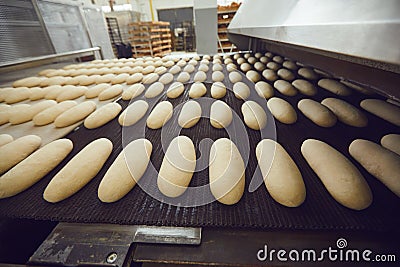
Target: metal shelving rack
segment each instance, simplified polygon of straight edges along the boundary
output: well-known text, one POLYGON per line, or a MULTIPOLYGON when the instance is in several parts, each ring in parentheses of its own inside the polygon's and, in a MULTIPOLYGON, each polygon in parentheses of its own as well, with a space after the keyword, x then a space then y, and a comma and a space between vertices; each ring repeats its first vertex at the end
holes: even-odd
POLYGON ((130 40, 132 47, 133 52, 136 57, 151 56, 162 56, 171 52, 171 34, 169 26, 171 24, 168 22, 160 22, 135 22, 128 24, 131 28, 130 32, 130 40))
POLYGON ((114 54, 117 55, 117 51, 116 44, 121 43, 122 43, 122 39, 120 29, 119 27, 117 18, 115 18, 107 17, 106 19, 107 23, 108 31, 110 38, 114 54))
POLYGON ((228 37, 227 33, 227 29, 233 17, 237 11, 240 5, 234 3, 229 6, 218 6, 218 50, 223 53, 226 52, 230 52, 237 51, 237 49, 235 45, 231 43, 228 37))

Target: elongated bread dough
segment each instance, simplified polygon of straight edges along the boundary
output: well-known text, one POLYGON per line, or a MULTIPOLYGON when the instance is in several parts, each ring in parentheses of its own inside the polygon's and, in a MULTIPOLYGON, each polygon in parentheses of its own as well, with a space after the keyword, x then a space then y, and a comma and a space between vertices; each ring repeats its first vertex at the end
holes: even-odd
POLYGON ((290 61, 284 61, 282 65, 284 67, 291 70, 298 70, 298 67, 294 62, 290 61))
POLYGON ((282 68, 278 70, 277 73, 279 77, 287 81, 291 81, 295 79, 295 78, 294 74, 290 71, 284 68, 282 68))
POLYGON ((256 62, 254 65, 254 69, 255 69, 260 72, 264 70, 265 70, 266 66, 262 63, 260 62, 256 62))
POLYGON ((0 112, 8 110, 11 106, 12 105, 4 104, 0 104, 0 112))
POLYGON ((180 96, 184 91, 184 86, 181 82, 177 81, 179 82, 175 82, 170 85, 166 93, 167 97, 170 98, 176 98, 180 96))
POLYGON ((240 68, 243 72, 247 72, 251 70, 251 65, 248 63, 244 63, 240 65, 240 68))
POLYGON ((199 65, 198 70, 198 71, 207 72, 209 69, 208 64, 207 66, 208 62, 207 64, 203 63, 199 65))
POLYGON ((301 79, 297 79, 292 82, 292 84, 298 91, 304 95, 311 96, 315 95, 317 92, 317 90, 314 85, 306 80, 301 79))
POLYGON ((373 197, 369 186, 360 172, 346 157, 329 145, 321 141, 313 139, 306 139, 301 146, 301 152, 307 162, 317 175, 333 198, 342 205, 351 209, 358 210, 362 210, 368 207, 372 202, 373 197))
POLYGON ((145 75, 153 73, 155 70, 155 66, 149 65, 145 67, 142 71, 143 74, 145 75))
POLYGON ((73 145, 72 141, 68 139, 60 139, 52 142, 39 149, 23 160, 3 175, 0 178, 0 198, 5 198, 13 196, 27 189, 40 180, 52 170, 72 151, 73 145))
POLYGON ((242 76, 239 72, 235 71, 233 71, 229 73, 228 77, 231 82, 235 84, 236 83, 242 81, 242 76))
POLYGON ((245 58, 241 58, 241 57, 237 59, 237 64, 241 65, 245 63, 246 62, 245 58))
POLYGON ((159 79, 159 75, 155 73, 151 73, 143 77, 143 81, 142 79, 143 84, 151 84, 155 82, 159 79))
POLYGON ((40 126, 49 124, 53 122, 59 115, 71 108, 77 105, 77 102, 73 101, 64 101, 60 103, 59 103, 40 112, 33 117, 33 122, 36 126, 40 126))
POLYGON ((144 96, 147 98, 153 98, 159 95, 163 92, 164 88, 164 84, 160 82, 156 82, 152 84, 151 84, 146 91, 144 96))
POLYGON ((296 112, 289 102, 277 97, 272 97, 274 98, 270 98, 267 102, 267 105, 269 109, 274 117, 276 119, 282 123, 288 124, 292 124, 296 122, 297 120, 297 114, 296 112))
POLYGON ((0 134, 0 147, 13 141, 14 139, 11 135, 7 134, 0 134))
POLYGON ((197 124, 201 117, 201 112, 202 112, 200 104, 196 101, 190 100, 185 103, 182 108, 180 114, 178 118, 178 124, 183 128, 190 128, 197 124))
POLYGON ((385 101, 377 99, 366 99, 362 101, 361 100, 360 106, 365 110, 391 123, 397 126, 400 126, 400 107, 397 106, 389 103, 385 101))
POLYGON ((41 143, 41 137, 34 135, 28 135, 19 138, 11 142, 0 147, 0 174, 5 172, 20 162, 28 156, 38 148, 40 147, 41 143))
POLYGON ((165 125, 173 115, 173 106, 170 102, 166 101, 161 101, 155 106, 149 115, 146 122, 148 128, 153 129, 158 129, 165 125))
POLYGON ((267 80, 273 82, 279 79, 279 78, 275 71, 270 69, 266 69, 262 72, 262 76, 267 80))
POLYGON ((44 88, 46 91, 47 92, 44 98, 50 100, 56 100, 57 96, 63 92, 64 92, 63 86, 59 85, 53 85, 44 88))
POLYGON ((388 149, 397 154, 400 155, 400 134, 389 134, 384 136, 383 136, 381 140, 381 145, 387 149, 388 149))
POLYGON ((192 98, 199 98, 203 96, 207 93, 207 89, 205 85, 203 83, 199 82, 196 82, 192 84, 189 91, 189 97, 192 98))
POLYGON ((327 107, 337 116, 338 120, 342 122, 351 126, 358 127, 366 127, 368 123, 368 120, 366 116, 363 112, 352 105, 348 103, 343 100, 334 98, 326 98, 320 103, 327 107))
POLYGON ((174 78, 173 74, 169 73, 167 73, 163 74, 159 79, 159 83, 160 82, 165 85, 170 83, 172 82, 174 78))
POLYGON ((12 104, 23 101, 29 99, 31 93, 29 89, 26 87, 18 87, 6 94, 5 98, 5 102, 8 104, 12 104))
POLYGON ((224 79, 224 74, 220 71, 214 71, 212 74, 212 80, 215 82, 222 82, 224 79))
POLYGON ((202 82, 206 81, 207 77, 206 73, 202 71, 198 71, 195 75, 193 79, 195 83, 196 82, 202 82))
POLYGON ((316 101, 309 99, 303 99, 298 102, 298 109, 309 119, 319 126, 324 127, 331 127, 335 125, 337 121, 337 118, 332 111, 325 106, 316 101))
POLYGON ((150 141, 144 138, 135 140, 129 143, 118 156, 109 168, 102 179, 98 189, 98 197, 102 202, 109 203, 115 202, 119 200, 129 193, 146 171, 152 151, 152 145, 150 141))
POLYGON ((226 68, 228 72, 236 71, 237 70, 237 66, 235 64, 231 63, 230 63, 228 64, 227 64, 226 68))
POLYGON ((123 91, 122 96, 121 98, 124 100, 130 100, 135 98, 142 94, 145 89, 145 86, 142 84, 138 83, 132 85, 123 91))
POLYGON ((48 79, 43 79, 40 84, 40 87, 44 87, 54 85, 63 85, 67 83, 67 81, 73 78, 69 77, 55 76, 54 77, 46 78, 48 79))
POLYGON ((194 72, 195 69, 194 66, 195 65, 189 64, 187 65, 183 68, 184 73, 185 72, 190 73, 194 72))
POLYGON ((14 114, 19 114, 20 112, 24 112, 31 106, 28 104, 16 104, 18 105, 13 105, 8 109, 0 112, 0 125, 2 125, 9 122, 10 117, 14 116, 14 114))
POLYGON ((121 126, 129 126, 133 125, 141 119, 146 113, 149 107, 147 102, 143 100, 137 100, 130 105, 123 111, 119 117, 118 121, 121 126))
POLYGON ((276 71, 278 71, 281 67, 281 65, 276 63, 277 62, 268 62, 266 66, 270 69, 276 71))
POLYGON ((46 109, 56 105, 57 103, 56 101, 52 100, 44 100, 44 101, 37 103, 22 110, 16 113, 13 113, 9 118, 9 122, 12 124, 19 124, 32 120, 35 115, 46 109))
POLYGON ((241 198, 244 192, 245 182, 245 168, 243 160, 239 151, 233 142, 226 138, 220 138, 214 142, 210 150, 209 170, 210 190, 214 197, 220 202, 227 205, 232 205, 238 202, 241 198))
POLYGON ((135 73, 126 78, 126 84, 131 85, 129 84, 134 84, 142 81, 143 77, 143 74, 141 73, 135 73))
POLYGON ((226 90, 227 92, 225 85, 221 82, 214 82, 211 87, 211 96, 216 99, 218 99, 223 98, 226 94, 226 90))
POLYGON ((57 96, 56 101, 59 102, 65 101, 68 100, 73 100, 78 98, 85 94, 87 90, 87 87, 83 86, 72 86, 68 88, 64 88, 64 91, 57 96))
POLYGON ((259 73, 253 70, 249 70, 248 72, 247 70, 246 76, 249 80, 255 83, 259 81, 260 81, 261 77, 259 73))
POLYGON ((269 84, 263 81, 260 81, 255 84, 255 89, 258 95, 262 98, 268 99, 274 96, 274 91, 273 87, 269 84))
POLYGON ((265 127, 267 123, 267 118, 266 114, 264 110, 257 102, 253 101, 247 101, 242 104, 241 110, 244 118, 244 121, 248 127, 254 130, 259 130, 265 128, 265 127))
POLYGON ((283 80, 276 80, 274 83, 274 87, 281 93, 284 95, 289 96, 295 96, 297 93, 297 91, 293 85, 287 81, 283 80))
POLYGON ((86 118, 84 122, 84 126, 89 129, 94 129, 104 125, 105 124, 112 120, 119 114, 122 109, 122 107, 117 103, 108 103, 102 107, 92 113, 86 118))
POLYGON ((351 94, 351 91, 343 84, 338 81, 331 79, 325 78, 318 81, 318 86, 335 94, 341 96, 347 96, 351 94))
POLYGON ((319 77, 312 69, 306 68, 303 67, 298 70, 298 74, 303 77, 309 80, 317 80, 319 77))
POLYGON ((181 72, 181 67, 177 66, 179 65, 174 65, 176 66, 171 67, 169 71, 169 73, 173 74, 174 75, 180 72, 181 72))
POLYGON ((39 86, 43 78, 39 77, 27 77, 16 81, 11 85, 14 87, 34 87, 39 86))
POLYGON ((47 89, 42 88, 38 87, 32 87, 34 88, 30 88, 31 93, 29 98, 31 101, 40 100, 38 99, 43 99, 47 93, 47 89))
POLYGON ((110 73, 103 75, 96 79, 96 84, 105 83, 110 83, 111 81, 116 75, 112 74, 113 73, 110 73))
POLYGON ((111 84, 115 85, 116 84, 120 84, 125 83, 126 79, 131 76, 127 73, 121 73, 116 76, 111 80, 111 84))
POLYGON ((190 79, 190 74, 186 72, 182 72, 178 75, 177 79, 177 82, 185 83, 189 81, 190 79))
POLYGON ((102 167, 112 152, 113 146, 112 142, 105 138, 100 138, 90 143, 77 154, 55 175, 47 186, 42 197, 47 201, 53 203, 59 202, 73 195, 81 189, 95 177, 102 167))
POLYGON ((301 174, 297 166, 293 160, 283 147, 278 143, 270 139, 264 139, 259 142, 256 148, 256 155, 266 188, 274 200, 283 205, 289 207, 298 207, 303 203, 306 197, 306 188, 301 174))
POLYGON ((211 106, 210 111, 210 122, 213 127, 218 128, 226 128, 231 124, 233 117, 231 109, 226 103, 220 100, 216 100, 211 106))
POLYGON ((69 109, 68 109, 57 117, 54 122, 54 125, 58 128, 66 127, 84 119, 96 109, 96 104, 92 101, 87 101, 82 103, 81 103, 69 109))
POLYGON ((99 94, 98 98, 101 102, 102 101, 108 100, 114 98, 118 96, 123 92, 123 88, 122 85, 118 84, 116 84, 106 89, 99 94))
POLYGON ((195 148, 191 139, 185 136, 178 136, 173 139, 168 147, 161 165, 157 180, 157 184, 160 191, 165 195, 169 197, 177 197, 183 194, 186 190, 191 181, 196 164, 196 157, 195 148))
POLYGON ((242 100, 246 100, 250 95, 250 88, 243 82, 238 82, 233 85, 233 90, 235 97, 242 100))
POLYGON ((400 198, 400 156, 393 152, 373 142, 366 140, 360 139, 356 139, 350 144, 349 148, 349 152, 353 158, 359 162, 366 170, 380 181, 394 193, 400 198))
POLYGON ((96 83, 96 79, 101 76, 99 75, 92 75, 85 77, 86 78, 80 80, 78 85, 85 86, 91 85, 96 83))

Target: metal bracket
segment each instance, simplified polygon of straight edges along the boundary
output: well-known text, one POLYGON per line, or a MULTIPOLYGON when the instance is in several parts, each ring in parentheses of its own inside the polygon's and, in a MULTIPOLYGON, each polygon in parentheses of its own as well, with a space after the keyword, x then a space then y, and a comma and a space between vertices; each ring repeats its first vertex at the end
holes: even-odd
POLYGON ((97 266, 123 266, 131 245, 136 242, 147 243, 170 244, 200 245, 201 241, 201 228, 173 227, 162 227, 139 225, 86 224, 71 223, 59 223, 31 257, 28 264, 72 266, 94 265, 97 266))

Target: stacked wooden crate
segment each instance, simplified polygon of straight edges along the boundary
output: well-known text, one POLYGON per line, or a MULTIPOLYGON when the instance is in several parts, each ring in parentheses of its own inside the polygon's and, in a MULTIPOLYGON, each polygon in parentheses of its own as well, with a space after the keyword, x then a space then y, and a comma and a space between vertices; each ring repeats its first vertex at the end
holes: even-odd
POLYGON ((218 48, 219 52, 228 52, 237 51, 237 49, 235 45, 231 43, 228 37, 227 33, 227 29, 233 17, 237 11, 240 5, 236 3, 232 3, 231 5, 227 6, 218 6, 218 48))
POLYGON ((130 32, 130 40, 132 47, 133 53, 135 57, 152 56, 162 56, 171 52, 171 35, 169 25, 171 24, 168 22, 156 21, 158 22, 135 22, 128 24, 131 28, 130 32))

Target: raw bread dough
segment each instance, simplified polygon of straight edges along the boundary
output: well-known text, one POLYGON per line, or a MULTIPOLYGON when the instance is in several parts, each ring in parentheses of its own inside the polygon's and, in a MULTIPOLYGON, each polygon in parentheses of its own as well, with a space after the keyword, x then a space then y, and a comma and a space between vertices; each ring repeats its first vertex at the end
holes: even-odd
POLYGON ((120 84, 125 83, 125 82, 130 75, 127 73, 121 73, 116 76, 111 80, 111 84, 120 84))
POLYGON ((242 76, 239 72, 235 71, 231 71, 233 72, 230 72, 228 78, 229 76, 229 80, 233 83, 236 83, 242 81, 242 76))
POLYGON ((242 100, 246 100, 250 95, 250 88, 243 82, 238 82, 233 85, 233 90, 235 97, 242 100))
POLYGON ((68 139, 58 139, 46 145, 33 153, 0 177, 0 199, 13 196, 27 189, 40 180, 52 170, 72 151, 73 145, 72 141, 68 139))
POLYGON ((193 100, 190 100, 185 103, 182 108, 180 114, 178 118, 178 124, 183 128, 190 128, 197 124, 198 121, 200 120, 202 111, 201 108, 200 104, 193 100))
POLYGON ((19 124, 32 120, 35 115, 46 109, 56 105, 57 103, 56 101, 52 100, 45 100, 43 101, 35 104, 19 111, 19 112, 11 114, 9 118, 9 121, 12 125, 19 124))
POLYGON ((400 155, 400 134, 389 134, 384 136, 383 136, 381 140, 381 145, 387 149, 388 149, 397 154, 400 155))
POLYGON ((41 137, 34 135, 28 135, 19 138, 11 142, 0 147, 0 174, 2 174, 20 162, 28 156, 38 148, 40 147, 41 143, 41 137))
POLYGON ((247 71, 251 70, 251 65, 248 63, 244 63, 240 65, 240 69, 244 72, 249 72, 247 71))
POLYGON ((337 118, 332 111, 325 106, 316 101, 309 99, 303 99, 298 102, 298 108, 305 116, 316 124, 322 127, 331 127, 335 125, 337 121, 337 118))
POLYGON ((163 92, 164 88, 164 84, 160 82, 156 82, 152 84, 151 84, 146 91, 144 96, 147 98, 153 98, 159 95, 163 92))
POLYGON ((31 92, 29 91, 31 90, 26 87, 19 87, 12 90, 5 95, 5 102, 8 104, 12 104, 23 101, 29 99, 31 92))
POLYGON ((41 82, 44 78, 40 77, 27 77, 16 81, 11 85, 14 87, 34 87, 39 86, 41 82))
POLYGON ((272 97, 267 101, 267 105, 269 109, 274 117, 276 119, 282 123, 288 124, 292 124, 296 122, 297 120, 297 114, 293 107, 286 101, 280 98, 276 97, 272 97))
POLYGON ((226 89, 225 85, 221 82, 216 82, 212 84, 211 89, 211 96, 216 99, 218 99, 223 98, 226 94, 226 89))
POLYGON ((275 71, 270 69, 266 69, 262 72, 262 76, 267 80, 273 82, 279 79, 279 78, 275 71))
POLYGON ((284 68, 280 68, 282 69, 279 69, 277 73, 279 77, 285 80, 290 81, 294 80, 295 78, 294 74, 290 71, 284 68))
POLYGON ((366 116, 363 112, 352 105, 348 103, 343 100, 334 98, 326 98, 320 103, 327 107, 337 116, 338 120, 348 125, 356 127, 366 127, 368 124, 368 120, 366 116))
POLYGON ((153 129, 158 129, 165 125, 173 115, 173 106, 170 102, 166 101, 161 101, 155 106, 149 115, 146 122, 148 128, 153 129))
POLYGON ((181 72, 181 67, 180 67, 176 65, 172 67, 171 67, 169 71, 169 73, 173 74, 173 75, 178 73, 181 72))
POLYGON ((57 85, 53 85, 51 86, 46 87, 43 89, 47 92, 44 98, 50 100, 56 100, 59 94, 62 94, 60 93, 64 92, 63 86, 57 85))
POLYGON ((91 101, 87 101, 79 104, 73 107, 68 109, 61 114, 55 119, 54 124, 57 128, 60 128, 69 126, 77 122, 82 120, 92 113, 96 108, 96 106, 95 102, 91 101))
POLYGON ((298 74, 303 77, 309 80, 317 80, 319 77, 312 69, 306 68, 303 67, 298 70, 298 74))
POLYGON ((189 81, 190 79, 190 74, 186 72, 182 72, 178 75, 177 79, 177 82, 185 83, 189 81))
POLYGON ((256 62, 254 65, 254 69, 255 69, 260 72, 264 70, 266 67, 263 63, 259 62, 256 62))
POLYGON ((77 105, 77 102, 73 101, 64 101, 60 103, 59 103, 40 112, 34 116, 32 120, 35 125, 38 126, 46 125, 53 122, 59 115, 71 108, 77 105))
POLYGON ((369 173, 375 177, 384 184, 394 193, 400 198, 400 156, 393 152, 373 142, 366 140, 360 139, 356 139, 350 144, 349 148, 349 152, 353 158, 359 162, 369 173))
POLYGON ((251 81, 255 83, 259 81, 260 81, 261 77, 259 73, 253 70, 249 70, 246 74, 246 77, 251 81))
POLYGON ((29 99, 32 101, 43 99, 47 93, 47 89, 42 88, 38 87, 32 87, 34 88, 30 88, 31 93, 29 99))
POLYGON ((46 78, 48 79, 43 79, 40 84, 40 87, 44 87, 54 85, 63 85, 72 78, 70 77, 54 76, 55 77, 46 78))
POLYGON ((360 106, 365 110, 391 123, 397 126, 400 126, 400 107, 389 103, 385 101, 377 99, 366 99, 362 101, 361 100, 360 106))
POLYGON ((104 75, 103 75, 97 78, 96 80, 96 84, 105 83, 110 83, 111 81, 116 75, 112 74, 113 73, 109 73, 104 75))
POLYGON ((192 84, 189 91, 189 97, 192 98, 199 98, 203 96, 207 93, 207 89, 205 85, 203 83, 199 82, 196 82, 192 84))
POLYGON ((190 64, 189 64, 183 68, 183 72, 191 73, 194 72, 195 68, 194 65, 190 64))
POLYGON ((170 83, 172 82, 174 78, 173 74, 169 73, 167 73, 163 74, 159 79, 159 83, 160 82, 165 85, 170 83))
POLYGON ((318 86, 335 94, 341 96, 347 96, 351 94, 351 91, 343 84, 338 81, 331 79, 330 79, 325 78, 318 81, 318 86))
POLYGON ((263 81, 260 81, 255 84, 255 89, 258 95, 262 98, 268 99, 274 96, 274 91, 273 87, 269 84, 263 81))
POLYGON ((221 64, 217 63, 213 65, 212 70, 213 72, 218 71, 223 71, 223 66, 221 64))
POLYGON ((68 100, 72 100, 76 99, 80 97, 86 93, 88 89, 84 86, 69 86, 66 88, 67 86, 64 86, 63 91, 57 96, 56 101, 59 102, 65 101, 68 100))
POLYGON ((126 78, 126 84, 128 84, 128 85, 137 83, 141 82, 143 78, 143 74, 141 73, 135 73, 126 78))
POLYGON ((18 105, 13 105, 9 108, 6 110, 0 112, 0 125, 2 125, 9 122, 9 118, 15 115, 16 114, 18 114, 23 111, 30 107, 30 105, 28 104, 16 104, 18 105))
POLYGON ((115 202, 119 200, 129 193, 146 171, 152 151, 152 143, 148 140, 143 138, 132 141, 128 144, 118 156, 109 168, 102 179, 98 189, 98 197, 102 202, 109 203, 115 202))
POLYGON ((278 143, 270 139, 264 139, 259 142, 256 148, 256 155, 266 188, 273 199, 279 203, 287 207, 298 207, 303 203, 306 197, 306 188, 301 173, 293 160, 283 147, 278 143))
POLYGON ((231 63, 228 63, 226 67, 228 72, 236 71, 237 70, 237 66, 235 64, 231 63))
POLYGON ((104 125, 105 124, 112 120, 119 114, 122 109, 122 107, 117 103, 108 103, 95 111, 92 113, 86 118, 84 122, 84 126, 89 129, 94 129, 104 125))
POLYGON ((142 79, 143 84, 151 84, 157 81, 158 81, 159 77, 159 75, 155 73, 151 73, 143 77, 143 81, 142 79))
POLYGON ((214 142, 210 150, 209 167, 209 178, 211 194, 220 202, 227 205, 232 205, 238 202, 241 198, 244 192, 245 182, 245 168, 243 160, 239 151, 233 142, 226 138, 220 138, 214 142))
POLYGON ((167 97, 170 98, 176 98, 180 96, 184 91, 184 85, 180 82, 179 81, 171 84, 166 93, 167 97))
POLYGON ((139 84, 134 84, 129 87, 123 91, 122 96, 121 98, 124 100, 129 100, 133 99, 137 97, 141 94, 142 94, 145 89, 145 87, 143 84, 137 83, 139 84))
POLYGON ((112 152, 113 146, 112 142, 105 138, 100 138, 90 143, 77 154, 55 175, 47 186, 42 197, 47 201, 53 203, 59 202, 73 195, 81 189, 95 177, 102 167, 112 152))
POLYGON ((283 63, 283 58, 280 56, 275 56, 271 59, 274 61, 280 64, 283 63))
POLYGON ((114 85, 113 85, 110 87, 101 92, 98 97, 99 100, 102 101, 108 100, 114 98, 118 96, 123 92, 123 88, 122 85, 118 84, 114 85))
POLYGON ((11 135, 7 134, 0 134, 0 147, 13 141, 14 139, 11 135))
POLYGON ((169 197, 177 197, 183 194, 186 190, 191 181, 196 164, 196 156, 194 144, 191 139, 185 136, 176 136, 171 142, 166 152, 160 168, 157 180, 157 184, 160 191, 165 195, 169 197))
POLYGON ((321 141, 313 139, 306 139, 301 146, 301 152, 307 162, 317 175, 328 191, 335 200, 344 206, 356 210, 362 210, 368 207, 372 202, 373 197, 369 186, 360 172, 344 155, 327 144, 321 141))
POLYGON ((145 75, 153 73, 155 70, 155 66, 149 65, 145 67, 144 68, 142 71, 143 74, 145 75))
POLYGON ((207 77, 206 73, 202 71, 198 71, 195 75, 193 79, 195 83, 196 82, 202 82, 206 81, 207 77))
POLYGON ((198 70, 198 71, 207 72, 209 70, 208 63, 206 64, 203 63, 199 65, 198 70))
POLYGON ((218 128, 226 128, 231 124, 233 117, 231 109, 226 103, 220 100, 216 100, 211 106, 210 111, 210 122, 213 127, 218 128))
POLYGON ((212 80, 215 82, 222 82, 224 79, 224 74, 220 71, 214 71, 212 74, 212 80))
POLYGON ((258 130, 262 129, 266 126, 267 122, 267 118, 266 114, 264 110, 257 102, 253 101, 247 101, 242 104, 241 110, 244 118, 244 121, 248 127, 254 130, 258 130))
POLYGON ((287 81, 283 80, 278 80, 274 82, 274 86, 278 91, 284 95, 289 96, 295 96, 297 93, 297 91, 293 85, 287 81))
POLYGON ((298 67, 294 62, 290 61, 284 61, 282 65, 284 67, 291 70, 298 70, 298 67))
POLYGON ((143 100, 137 100, 130 105, 123 111, 119 117, 118 121, 121 126, 129 126, 133 125, 141 119, 146 113, 149 107, 147 102, 143 100))
POLYGON ((314 85, 306 80, 301 79, 297 79, 292 82, 292 84, 298 91, 304 95, 310 96, 314 96, 317 92, 317 90, 314 85))
POLYGON ((278 64, 274 62, 268 62, 266 66, 270 69, 276 71, 277 71, 281 68, 280 64, 278 64))

